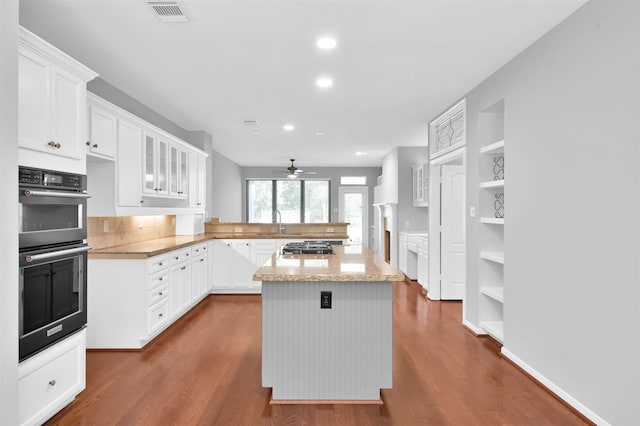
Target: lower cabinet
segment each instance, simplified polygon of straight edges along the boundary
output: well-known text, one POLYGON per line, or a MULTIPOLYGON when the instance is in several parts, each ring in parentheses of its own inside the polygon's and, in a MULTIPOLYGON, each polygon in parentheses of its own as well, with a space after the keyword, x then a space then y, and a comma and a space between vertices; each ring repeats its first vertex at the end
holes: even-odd
MULTIPOLYGON (((212 285, 210 291, 214 293, 261 293, 261 282, 252 280, 253 275, 260 265, 256 265, 256 260, 254 253, 268 253, 268 257, 274 253, 277 247, 275 240, 226 239, 228 240, 213 240, 212 245, 213 249, 212 264, 212 285)), ((266 256, 262 254, 260 258, 266 256)))
POLYGON ((29 425, 42 424, 60 410, 74 400, 77 395, 85 388, 86 378, 86 330, 81 330, 39 353, 20 363, 18 367, 18 417, 20 425, 29 425))
POLYGON ((206 296, 208 284, 208 250, 207 243, 194 245, 146 259, 89 259, 88 307, 87 348, 125 348, 136 349, 144 346, 206 296))

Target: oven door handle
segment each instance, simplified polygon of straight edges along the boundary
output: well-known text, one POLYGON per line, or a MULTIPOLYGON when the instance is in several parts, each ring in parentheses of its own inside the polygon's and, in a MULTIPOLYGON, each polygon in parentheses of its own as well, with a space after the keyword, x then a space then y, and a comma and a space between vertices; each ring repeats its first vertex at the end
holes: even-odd
POLYGON ((84 199, 91 198, 91 196, 85 193, 73 192, 65 192, 43 191, 34 190, 28 189, 24 189, 24 195, 28 197, 31 196, 59 197, 64 198, 69 198, 84 199))
POLYGON ((25 262, 30 263, 36 261, 46 260, 52 258, 67 255, 75 254, 84 252, 88 252, 92 247, 87 245, 87 246, 69 249, 66 249, 53 252, 31 255, 25 255, 25 262))

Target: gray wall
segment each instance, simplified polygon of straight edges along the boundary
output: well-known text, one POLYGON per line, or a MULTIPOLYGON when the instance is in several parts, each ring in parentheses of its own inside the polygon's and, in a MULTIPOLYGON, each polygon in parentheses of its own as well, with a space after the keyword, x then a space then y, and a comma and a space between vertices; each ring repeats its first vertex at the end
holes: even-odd
POLYGON ((17 189, 18 91, 18 0, 1 0, 0 5, 0 173, 0 247, 0 321, 0 425, 13 425, 18 423, 17 369, 18 363, 18 246, 17 189))
MULTIPOLYGON (((468 164, 467 199, 469 206, 478 206, 479 112, 504 98, 505 116, 505 267, 504 348, 605 422, 622 425, 640 424, 640 275, 639 271, 640 237, 639 203, 640 115, 640 3, 633 1, 596 1, 592 0, 467 95, 468 164)), ((477 326, 477 256, 467 256, 469 296, 465 302, 468 320, 477 326)), ((469 253, 478 253, 478 218, 467 219, 469 253)))
POLYGON ((207 174, 209 179, 208 184, 207 208, 209 213, 209 217, 218 217, 220 221, 229 222, 241 222, 243 218, 242 208, 243 190, 242 169, 233 161, 215 151, 211 150, 212 152, 210 156, 212 168, 211 174, 207 174))
MULTIPOLYGON (((382 172, 381 167, 354 167, 350 168, 340 167, 308 167, 307 169, 318 173, 314 175, 307 175, 311 179, 331 179, 330 189, 331 193, 330 199, 331 207, 330 217, 332 222, 338 222, 338 217, 339 196, 338 191, 341 176, 366 176, 367 180, 369 205, 369 232, 373 222, 373 189, 376 184, 377 178, 382 172)), ((242 214, 243 220, 246 220, 246 200, 245 196, 246 188, 246 179, 263 179, 286 178, 286 175, 274 175, 273 170, 283 170, 289 165, 285 164, 272 167, 242 167, 242 214)), ((370 234, 366 239, 370 242, 370 234)))
POLYGON ((413 175, 412 166, 428 162, 428 147, 398 147, 398 209, 397 228, 399 232, 406 231, 426 231, 428 228, 428 207, 413 207, 413 175))
MULTIPOLYGON (((152 124, 185 141, 190 142, 188 138, 188 132, 184 129, 135 99, 98 77, 88 83, 87 88, 91 92, 116 105, 152 124)), ((99 73, 101 70, 95 70, 99 73)))

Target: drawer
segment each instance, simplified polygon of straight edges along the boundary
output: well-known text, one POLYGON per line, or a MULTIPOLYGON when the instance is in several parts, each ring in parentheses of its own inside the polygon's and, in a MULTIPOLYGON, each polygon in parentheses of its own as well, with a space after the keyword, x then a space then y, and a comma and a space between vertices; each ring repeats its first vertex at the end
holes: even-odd
POLYGON ((168 323, 169 319, 169 301, 167 297, 165 299, 154 305, 148 309, 148 334, 151 335, 157 331, 163 328, 164 325, 168 323))
POLYGON ((151 289, 148 293, 148 306, 151 306, 160 301, 168 297, 168 282, 164 282, 166 283, 156 288, 151 289))
POLYGON ((26 360, 19 365, 18 372, 19 376, 18 387, 18 408, 19 424, 41 424, 71 401, 85 386, 85 362, 86 332, 82 330, 40 353, 26 360))
POLYGON ((415 252, 416 252, 417 254, 418 248, 417 242, 413 240, 409 240, 407 244, 407 247, 408 251, 415 252))
POLYGON ((149 289, 150 290, 162 285, 166 285, 169 281, 169 271, 164 271, 152 276, 149 280, 148 290, 149 289))
POLYGON ((191 247, 191 255, 193 256, 197 256, 202 255, 207 253, 207 244, 205 243, 203 244, 198 244, 191 247))
POLYGON ((177 250, 170 253, 170 261, 171 265, 175 265, 176 264, 190 259, 191 257, 191 249, 190 247, 182 249, 178 250, 177 250))
POLYGON ((160 256, 156 256, 150 259, 148 265, 148 274, 152 274, 162 270, 169 266, 169 257, 165 255, 160 256))

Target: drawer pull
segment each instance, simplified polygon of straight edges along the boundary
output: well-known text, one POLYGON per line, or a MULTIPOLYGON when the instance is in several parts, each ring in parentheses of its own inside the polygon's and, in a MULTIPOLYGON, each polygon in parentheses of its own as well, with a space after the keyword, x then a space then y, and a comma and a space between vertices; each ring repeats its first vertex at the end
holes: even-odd
POLYGON ((187 257, 188 255, 189 257, 190 253, 185 253, 187 257))
POLYGON ((158 317, 161 318, 165 315, 163 313, 159 313, 158 317))
POLYGON ((163 296, 163 292, 159 292, 158 294, 159 296, 163 296))
POLYGON ((163 277, 159 277, 158 281, 159 279, 159 281, 163 281, 163 277))
POLYGON ((179 260, 179 256, 177 256, 176 255, 175 260, 179 260))
POLYGON ((203 258, 199 260, 201 261, 199 262, 204 262, 205 259, 203 258))
POLYGON ((182 269, 180 270, 185 270, 186 268, 186 266, 184 266, 180 268, 182 269))
POLYGON ((49 380, 49 385, 51 386, 55 386, 56 384, 56 380, 54 379, 50 381, 49 380))

